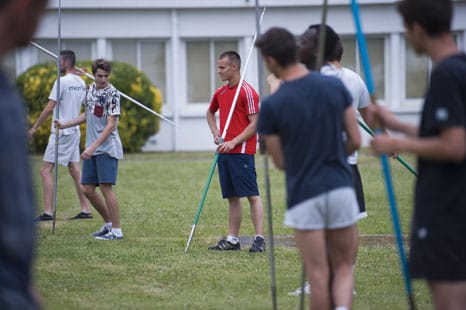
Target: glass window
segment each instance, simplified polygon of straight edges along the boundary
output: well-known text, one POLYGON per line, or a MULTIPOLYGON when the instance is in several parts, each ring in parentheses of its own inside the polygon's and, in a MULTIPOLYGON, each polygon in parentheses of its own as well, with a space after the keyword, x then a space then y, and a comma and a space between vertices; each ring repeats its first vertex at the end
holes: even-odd
POLYGON ((424 98, 425 93, 428 82, 429 72, 429 61, 428 57, 424 56, 418 56, 410 45, 411 44, 406 44, 405 53, 405 67, 406 99, 424 98))
POLYGON ((206 42, 187 42, 187 94, 188 102, 196 103, 201 102, 209 102, 211 94, 210 83, 210 71, 209 44, 206 42))
POLYGON ((112 43, 113 60, 130 64, 138 68, 137 56, 138 58, 137 51, 137 40, 113 40, 112 43))
POLYGON ((189 103, 209 103, 213 92, 219 87, 225 83, 220 81, 216 73, 217 61, 218 56, 223 52, 229 50, 237 50, 238 46, 237 41, 219 41, 212 40, 208 41, 194 41, 186 43, 187 57, 187 97, 189 103))
POLYGON ((342 38, 343 48, 342 65, 354 71, 358 71, 358 66, 356 62, 357 61, 356 56, 356 42, 354 38, 355 37, 351 38, 342 38))
MULTIPOLYGON (((57 51, 58 47, 58 43, 56 39, 47 39, 45 40, 37 40, 36 43, 42 47, 53 53, 56 55, 60 54, 57 51)), ((56 61, 53 57, 46 53, 41 50, 37 49, 38 61, 38 63, 50 62, 51 61, 56 61)), ((63 47, 63 43, 62 41, 62 45, 63 47)))
MULTIPOLYGON (((77 61, 86 60, 92 60, 92 40, 78 39, 62 39, 61 42, 62 48, 63 50, 68 49, 75 51, 77 61)), ((58 43, 56 39, 47 39, 43 40, 38 40, 36 43, 58 56, 59 52, 57 52, 58 47, 58 43)), ((44 62, 57 61, 46 53, 39 50, 38 53, 38 62, 40 63, 44 62)))
POLYGON ((162 93, 162 94, 166 94, 166 65, 165 42, 159 42, 141 41, 141 68, 151 81, 162 93))
POLYGON ((16 62, 15 51, 13 51, 9 53, 3 59, 2 64, 1 64, 4 71, 8 77, 9 79, 13 81, 16 77, 16 62))
POLYGON ((166 89, 166 64, 165 43, 163 42, 147 40, 119 39, 117 40, 112 40, 112 46, 113 60, 130 64, 134 66, 145 73, 152 83, 154 85, 159 88, 164 96, 166 89))
MULTIPOLYGON (((370 61, 372 77, 375 89, 377 98, 381 99, 385 98, 385 57, 384 38, 378 37, 369 37, 365 39, 370 61)), ((362 63, 358 56, 359 56, 359 49, 357 45, 356 39, 353 35, 352 37, 346 37, 342 38, 344 50, 342 60, 342 64, 346 67, 356 72, 366 81, 366 80, 362 63)))

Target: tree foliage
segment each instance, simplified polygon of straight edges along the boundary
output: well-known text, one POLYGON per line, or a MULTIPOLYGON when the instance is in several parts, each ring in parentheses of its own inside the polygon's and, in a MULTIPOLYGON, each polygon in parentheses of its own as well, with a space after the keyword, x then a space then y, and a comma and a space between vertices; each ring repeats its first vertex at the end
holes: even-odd
MULTIPOLYGON (((26 102, 28 114, 28 124, 30 128, 38 118, 48 101, 48 97, 56 77, 57 70, 55 61, 34 65, 17 78, 16 83, 26 102)), ((119 122, 119 132, 125 152, 138 152, 150 136, 158 132, 160 127, 159 118, 121 96, 121 114, 119 122)), ((119 91, 133 98, 159 114, 162 106, 162 98, 160 90, 152 84, 146 75, 131 65, 119 62, 112 62, 112 70, 110 81, 119 91)), ((50 133, 51 116, 37 131, 30 146, 33 153, 39 153, 44 152, 50 133)), ((78 62, 77 66, 91 73, 91 61, 78 62)), ((85 143, 85 124, 81 124, 81 146, 83 150, 85 143)), ((91 78, 81 75, 87 85, 93 82, 91 78)))

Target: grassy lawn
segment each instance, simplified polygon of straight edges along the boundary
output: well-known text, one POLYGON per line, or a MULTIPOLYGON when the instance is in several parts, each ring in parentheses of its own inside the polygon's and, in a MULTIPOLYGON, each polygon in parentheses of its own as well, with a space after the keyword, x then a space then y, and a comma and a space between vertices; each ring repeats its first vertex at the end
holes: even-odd
MULTIPOLYGON (((213 158, 211 153, 155 153, 151 154, 128 154, 120 164, 118 184, 115 188, 119 199, 124 240, 110 242, 95 240, 89 234, 101 227, 101 220, 96 211, 92 220, 66 221, 80 209, 71 179, 65 167, 59 169, 56 231, 53 235, 51 223, 39 223, 37 256, 35 276, 37 285, 47 309, 271 309, 269 254, 248 254, 248 245, 243 245, 243 252, 223 253, 207 251, 207 247, 227 233, 227 204, 221 198, 216 172, 214 175, 189 252, 184 251, 213 158)), ((369 217, 360 222, 359 227, 363 236, 356 269, 357 294, 354 300, 354 309, 408 309, 396 246, 384 238, 393 232, 379 160, 363 150, 360 162, 369 217)), ((301 284, 301 263, 295 247, 276 242, 275 253, 278 309, 299 309, 299 297, 287 295, 301 284)), ((394 160, 390 160, 394 185, 403 232, 408 233, 411 214, 412 189, 415 178, 411 173, 394 160)), ((273 213, 274 235, 292 240, 292 230, 282 225, 285 206, 284 176, 272 167, 270 171, 273 213)), ((413 287, 418 309, 432 309, 426 286, 421 282, 414 282, 413 287)), ((39 173, 41 157, 32 157, 38 205, 42 211, 42 200, 39 173)), ((245 203, 241 235, 250 236, 254 233, 247 204, 245 203)), ((263 158, 256 156, 259 185, 264 193, 263 158)), ((406 157, 408 161, 414 165, 413 158, 406 157)))

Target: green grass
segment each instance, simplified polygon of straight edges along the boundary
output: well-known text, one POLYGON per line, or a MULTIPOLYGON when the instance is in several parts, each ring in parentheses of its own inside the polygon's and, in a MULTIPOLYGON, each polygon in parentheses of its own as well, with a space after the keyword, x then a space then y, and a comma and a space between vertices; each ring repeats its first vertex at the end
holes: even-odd
MULTIPOLYGON (((227 207, 221 197, 216 172, 213 178, 189 253, 184 251, 213 158, 213 153, 160 153, 155 154, 128 154, 120 164, 118 184, 115 188, 120 203, 121 219, 125 240, 109 242, 95 240, 88 235, 102 226, 101 220, 95 211, 93 220, 69 221, 65 220, 79 211, 76 195, 66 168, 60 166, 58 183, 56 232, 52 233, 51 223, 39 223, 35 281, 44 301, 46 309, 271 309, 269 253, 251 255, 245 250, 233 253, 209 252, 206 248, 227 233, 227 207)), ((362 243, 356 269, 357 293, 353 305, 355 309, 408 309, 396 246, 388 242, 362 243)), ((393 231, 379 161, 364 151, 360 159, 360 169, 363 179, 369 216, 358 224, 362 235, 392 235, 393 231)), ((275 251, 278 309, 298 309, 300 298, 287 295, 301 284, 301 262, 295 248, 277 245, 275 251)), ((408 233, 414 176, 395 161, 391 160, 392 173, 403 232, 408 233)), ((270 171, 273 211, 274 235, 291 236, 293 232, 282 224, 285 207, 284 175, 273 167, 270 171)), ((418 309, 432 309, 427 289, 423 282, 415 282, 413 286, 418 309)), ((42 203, 39 170, 41 158, 33 157, 33 165, 38 204, 42 209, 42 203)), ((246 202, 244 209, 241 235, 252 235, 254 231, 251 223, 249 209, 246 202)), ((264 189, 263 158, 257 155, 257 168, 260 187, 264 189)), ((413 164, 413 158, 406 158, 413 164)))

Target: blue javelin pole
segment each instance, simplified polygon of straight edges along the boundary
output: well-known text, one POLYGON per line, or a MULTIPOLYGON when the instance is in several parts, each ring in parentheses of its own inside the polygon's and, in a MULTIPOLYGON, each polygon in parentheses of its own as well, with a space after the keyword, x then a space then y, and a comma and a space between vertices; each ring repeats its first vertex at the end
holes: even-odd
MULTIPOLYGON (((389 201, 393 224, 400 260, 402 270, 404 278, 406 292, 407 292, 410 309, 415 309, 415 304, 410 279, 406 256, 403 245, 402 235, 399 220, 397 208, 388 161, 386 153, 380 156, 386 186, 387 196, 389 201)), ((359 7, 356 0, 351 0, 351 4, 357 35, 357 40, 360 53, 362 60, 364 72, 369 93, 370 93, 372 102, 375 104, 375 89, 373 81, 365 38, 362 29, 359 11, 359 7)))

